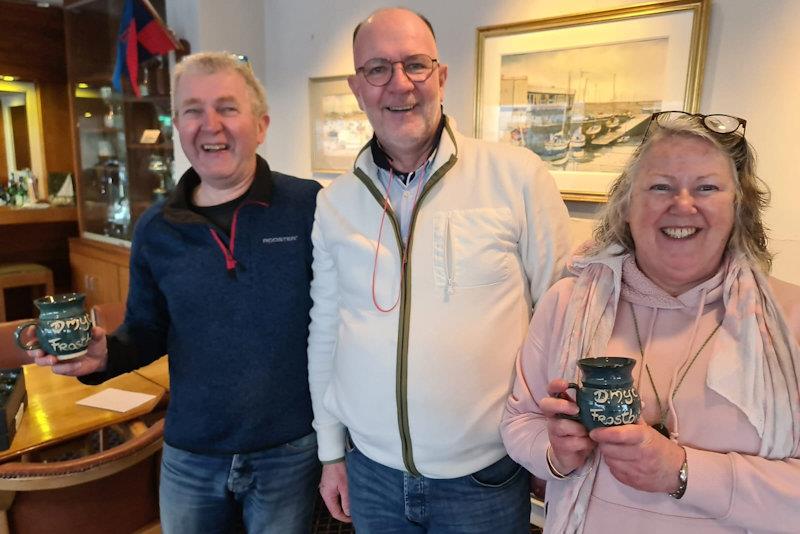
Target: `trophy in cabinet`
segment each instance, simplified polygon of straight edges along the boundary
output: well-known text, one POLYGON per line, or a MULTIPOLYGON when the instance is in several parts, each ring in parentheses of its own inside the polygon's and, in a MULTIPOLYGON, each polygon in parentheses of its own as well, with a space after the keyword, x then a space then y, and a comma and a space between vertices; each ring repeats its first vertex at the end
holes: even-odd
POLYGON ((158 187, 153 190, 153 199, 156 201, 165 198, 168 193, 168 178, 171 174, 171 160, 162 156, 154 153, 150 158, 148 165, 148 170, 156 175, 160 181, 158 187))
POLYGON ((107 212, 105 234, 114 237, 127 238, 131 219, 130 205, 127 193, 128 184, 125 164, 113 159, 104 163, 103 181, 106 185, 107 212))

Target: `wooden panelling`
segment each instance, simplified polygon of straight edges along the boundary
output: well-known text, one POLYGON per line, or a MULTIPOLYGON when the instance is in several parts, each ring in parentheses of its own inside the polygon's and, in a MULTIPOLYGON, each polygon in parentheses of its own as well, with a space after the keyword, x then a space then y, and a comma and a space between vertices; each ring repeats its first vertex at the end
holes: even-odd
POLYGON ((119 26, 119 14, 111 18, 108 13, 121 14, 124 6, 124 0, 106 0, 108 1, 68 2, 65 6, 65 31, 70 48, 67 78, 73 82, 81 81, 92 84, 110 84, 116 58, 116 45, 119 26))
POLYGON ((72 158, 72 134, 73 130, 70 123, 68 86, 66 82, 43 82, 38 84, 42 109, 43 137, 47 172, 67 172, 74 173, 72 158))
POLYGON ((4 121, 2 113, 0 113, 0 186, 6 187, 8 183, 7 156, 6 158, 5 144, 4 121))
POLYGON ((0 31, 0 73, 17 76, 26 81, 66 81, 66 68, 63 11, 60 7, 41 8, 32 3, 28 4, 0 0, 0 20, 2 20, 2 31, 0 31))
POLYGON ((89 308, 96 304, 114 302, 120 302, 119 291, 119 284, 117 272, 117 266, 82 255, 73 253, 69 256, 72 270, 73 289, 86 295, 85 306, 89 308))
POLYGON ((117 266, 119 286, 120 301, 126 304, 128 295, 129 285, 129 268, 125 267, 117 266))
POLYGON ((87 306, 100 303, 123 302, 127 299, 129 251, 120 247, 82 237, 81 239, 71 239, 69 244, 73 283, 73 290, 85 293, 87 306))

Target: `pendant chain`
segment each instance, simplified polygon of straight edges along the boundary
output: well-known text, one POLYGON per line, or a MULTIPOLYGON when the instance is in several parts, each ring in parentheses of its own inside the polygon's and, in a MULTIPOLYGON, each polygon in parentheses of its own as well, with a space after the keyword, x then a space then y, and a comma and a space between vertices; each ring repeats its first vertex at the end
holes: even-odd
MULTIPOLYGON (((644 361, 644 351, 639 328, 637 317, 632 303, 629 303, 633 319, 637 341, 639 348, 640 354, 652 388, 654 392, 659 413, 660 413, 659 430, 667 430, 666 426, 668 409, 663 407, 657 388, 649 367, 644 361)), ((678 391, 690 369, 697 359, 700 354, 722 325, 722 322, 719 322, 692 357, 679 379, 670 396, 674 399, 678 391)))

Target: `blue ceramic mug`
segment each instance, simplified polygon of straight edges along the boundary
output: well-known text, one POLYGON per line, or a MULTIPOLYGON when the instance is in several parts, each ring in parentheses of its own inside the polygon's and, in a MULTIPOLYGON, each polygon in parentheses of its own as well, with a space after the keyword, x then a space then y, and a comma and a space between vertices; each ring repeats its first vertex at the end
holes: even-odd
POLYGON ((85 295, 80 293, 71 293, 61 295, 41 297, 33 302, 40 311, 39 319, 21 324, 15 331, 15 338, 18 345, 25 350, 43 349, 46 353, 54 355, 60 360, 66 360, 84 355, 91 338, 92 324, 89 315, 84 308, 85 295), (35 339, 23 343, 22 337, 24 332, 30 327, 35 327, 35 339))
POLYGON ((637 423, 641 410, 641 403, 638 392, 633 383, 632 371, 635 364, 635 359, 624 357, 595 357, 578 360, 582 375, 581 384, 570 383, 569 388, 576 390, 576 400, 579 410, 578 416, 559 414, 559 417, 575 420, 581 423, 590 431, 595 428, 637 423))

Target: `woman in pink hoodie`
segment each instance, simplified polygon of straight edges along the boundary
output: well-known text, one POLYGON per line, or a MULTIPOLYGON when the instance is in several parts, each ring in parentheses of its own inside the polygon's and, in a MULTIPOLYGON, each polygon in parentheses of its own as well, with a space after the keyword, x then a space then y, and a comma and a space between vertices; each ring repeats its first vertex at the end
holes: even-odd
POLYGON ((500 431, 511 457, 547 483, 546 532, 636 534, 797 532, 800 501, 800 287, 767 276, 772 262, 761 217, 769 195, 755 173, 755 155, 744 137, 745 121, 731 116, 662 112, 653 115, 644 140, 609 193, 609 201, 590 246, 570 263, 573 276, 560 281, 539 301, 517 367, 517 375, 500 431), (565 394, 568 382, 577 380, 579 358, 620 354, 637 360, 633 374, 643 405, 639 423, 587 431, 580 423, 556 415, 578 413, 578 408, 565 394))

